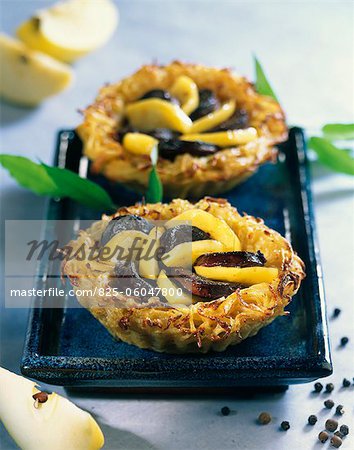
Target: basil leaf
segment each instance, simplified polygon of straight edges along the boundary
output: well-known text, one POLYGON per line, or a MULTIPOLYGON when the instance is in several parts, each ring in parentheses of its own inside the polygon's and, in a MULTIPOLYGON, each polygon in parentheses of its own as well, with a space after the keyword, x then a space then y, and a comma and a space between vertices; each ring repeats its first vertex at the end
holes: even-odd
POLYGON ((160 202, 162 201, 163 193, 163 188, 158 174, 155 166, 153 166, 149 175, 149 179, 148 186, 146 193, 146 201, 149 203, 155 203, 160 202))
POLYGON ((255 77, 256 81, 255 82, 256 89, 259 94, 264 95, 271 97, 278 102, 278 100, 270 84, 267 79, 263 69, 259 61, 256 56, 254 56, 255 72, 255 77))
POLYGON ((349 140, 354 139, 354 124, 342 124, 336 123, 338 124, 327 124, 321 128, 324 135, 324 137, 330 140, 349 140))
POLYGON ((62 168, 48 166, 42 163, 41 165, 45 170, 48 175, 55 183, 58 187, 61 197, 68 197, 84 205, 95 209, 116 210, 116 208, 107 192, 97 184, 87 179, 82 178, 72 171, 62 168))
POLYGON ((0 154, 0 164, 9 171, 10 175, 22 186, 39 195, 61 196, 55 183, 42 166, 25 157, 5 154, 0 154))
POLYGON ((318 156, 320 162, 326 165, 333 170, 339 172, 351 175, 354 175, 354 159, 346 152, 332 144, 329 140, 319 137, 311 137, 308 142, 308 146, 316 152, 318 156))

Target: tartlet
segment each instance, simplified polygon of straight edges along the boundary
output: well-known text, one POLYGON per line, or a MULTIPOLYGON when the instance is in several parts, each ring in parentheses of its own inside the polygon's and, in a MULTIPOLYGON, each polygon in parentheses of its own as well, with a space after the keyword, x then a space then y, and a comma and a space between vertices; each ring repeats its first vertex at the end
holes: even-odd
POLYGON ((179 198, 168 204, 140 204, 119 209, 113 217, 105 216, 85 231, 81 231, 78 238, 67 245, 75 253, 81 254, 79 258, 66 258, 63 263, 63 273, 67 275, 76 293, 78 300, 116 338, 139 347, 167 353, 205 353, 212 350, 221 351, 253 335, 280 315, 286 315, 284 309, 298 290, 301 282, 305 275, 303 263, 293 250, 289 242, 278 233, 265 225, 261 219, 246 215, 241 216, 226 200, 207 197, 194 204, 179 198), (169 257, 173 259, 170 265, 167 257, 160 263, 155 276, 142 275, 139 267, 140 276, 154 286, 177 285, 182 287, 183 297, 167 295, 137 297, 120 293, 112 295, 94 294, 95 289, 101 288, 104 292, 113 285, 120 286, 123 279, 116 280, 117 274, 123 276, 119 264, 110 259, 103 261, 82 259, 82 248, 87 256, 94 245, 112 246, 122 235, 121 225, 141 220, 136 228, 148 235, 151 227, 144 229, 146 221, 140 219, 167 221, 164 226, 160 225, 159 242, 165 242, 163 235, 168 232, 169 257), (181 275, 181 267, 174 267, 181 258, 176 249, 181 249, 184 244, 171 239, 171 230, 177 230, 176 225, 180 218, 189 220, 197 234, 190 245, 200 250, 193 257, 193 275, 187 268, 188 276, 184 279, 174 279, 168 275, 176 271, 181 275), (188 286, 183 280, 190 281, 188 286))
POLYGON ((150 150, 157 145, 159 156, 157 169, 163 184, 165 195, 171 198, 200 198, 204 195, 215 195, 231 189, 254 173, 260 165, 275 158, 276 152, 274 145, 287 139, 287 130, 284 114, 279 104, 272 98, 258 94, 252 84, 246 78, 235 75, 231 70, 177 62, 164 66, 146 65, 129 77, 115 84, 107 85, 101 89, 95 101, 83 111, 84 120, 77 130, 83 142, 84 152, 92 162, 92 171, 103 174, 110 180, 122 183, 138 191, 145 191, 151 166, 150 150))

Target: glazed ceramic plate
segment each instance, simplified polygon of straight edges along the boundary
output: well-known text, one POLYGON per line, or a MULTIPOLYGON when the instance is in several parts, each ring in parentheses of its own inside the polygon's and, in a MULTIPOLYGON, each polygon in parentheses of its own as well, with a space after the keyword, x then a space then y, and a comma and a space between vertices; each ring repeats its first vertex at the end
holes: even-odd
MULTIPOLYGON (((281 146, 277 164, 266 164, 249 180, 226 195, 227 199, 240 210, 264 219, 266 224, 288 238, 306 265, 307 276, 298 293, 287 308, 290 314, 276 319, 272 324, 264 328, 255 336, 221 353, 211 353, 204 355, 169 355, 141 349, 113 339, 103 326, 83 308, 72 308, 63 297, 61 308, 51 309, 41 309, 41 305, 48 299, 37 298, 30 315, 27 335, 21 369, 24 375, 52 384, 80 387, 101 387, 158 389, 169 388, 227 388, 239 386, 283 386, 294 383, 308 382, 331 374, 332 368, 329 350, 324 297, 312 206, 310 180, 303 131, 295 127, 290 133, 289 140, 281 146)), ((89 170, 86 158, 82 156, 81 142, 72 130, 59 132, 55 163, 84 175, 89 170)), ((101 216, 68 200, 49 202, 48 219, 75 219, 77 224, 82 220, 101 216)), ((117 185, 113 187, 100 176, 94 180, 104 185, 119 205, 129 205, 139 200, 139 196, 117 185)), ((37 288, 48 288, 53 282, 59 285, 60 281, 42 278, 37 281, 37 288)))

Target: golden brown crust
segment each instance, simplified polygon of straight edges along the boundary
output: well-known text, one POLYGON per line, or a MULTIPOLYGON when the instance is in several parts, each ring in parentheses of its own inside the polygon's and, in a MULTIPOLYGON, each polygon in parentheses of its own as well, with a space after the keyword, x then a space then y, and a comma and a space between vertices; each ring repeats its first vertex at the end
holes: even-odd
MULTIPOLYGON (((270 284, 262 283, 237 291, 228 297, 208 302, 200 302, 187 307, 164 308, 158 305, 153 297, 147 307, 136 307, 123 298, 103 298, 77 294, 79 302, 89 310, 109 331, 114 337, 143 348, 147 348, 162 352, 178 353, 220 351, 257 333, 259 329, 273 321, 277 316, 285 314, 284 309, 298 289, 305 275, 303 262, 294 252, 290 244, 278 233, 264 225, 263 221, 247 215, 242 216, 226 200, 207 197, 194 204, 178 199, 168 204, 157 204, 137 205, 119 210, 115 215, 130 214, 138 214, 145 218, 166 220, 176 216, 187 209, 196 208, 203 209, 220 218, 224 219, 239 237, 243 250, 254 252, 260 250, 266 257, 268 266, 279 268, 279 277, 270 284)), ((75 289, 92 289, 96 286, 106 284, 109 271, 113 270, 113 265, 104 265, 95 268, 86 261, 73 260, 64 263, 64 272, 69 278, 75 289)), ((95 224, 88 230, 81 232, 78 239, 69 244, 75 248, 83 244, 88 246, 98 239, 110 218, 106 215, 102 221, 95 224)))
POLYGON ((239 108, 246 109, 250 117, 250 125, 257 129, 260 138, 245 145, 219 151, 215 154, 207 157, 194 157, 188 154, 180 155, 173 161, 160 159, 157 168, 167 196, 183 198, 190 196, 196 198, 206 194, 214 195, 226 191, 247 178, 262 164, 273 159, 275 155, 274 144, 284 141, 288 137, 284 114, 279 104, 271 98, 258 94, 251 83, 244 78, 236 75, 229 69, 221 69, 177 62, 166 66, 148 65, 144 66, 134 74, 118 83, 103 87, 94 103, 84 111, 84 120, 77 130, 84 143, 84 153, 93 161, 92 170, 102 173, 111 180, 121 182, 137 190, 144 190, 147 184, 150 162, 150 157, 130 154, 113 137, 123 119, 125 104, 136 100, 149 90, 157 88, 168 89, 180 75, 186 75, 193 79, 200 89, 208 88, 214 91, 220 100, 225 101, 235 99, 239 108))

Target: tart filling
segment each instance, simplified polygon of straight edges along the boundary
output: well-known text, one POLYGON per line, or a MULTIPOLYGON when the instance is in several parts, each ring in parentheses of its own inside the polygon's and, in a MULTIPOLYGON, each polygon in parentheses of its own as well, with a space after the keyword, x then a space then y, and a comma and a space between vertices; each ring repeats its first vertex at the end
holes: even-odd
POLYGON ((85 120, 77 129, 84 143, 84 151, 93 162, 93 170, 104 173, 108 178, 141 188, 146 185, 150 165, 150 156, 153 151, 158 151, 159 158, 157 168, 167 194, 175 196, 185 195, 198 196, 202 192, 221 191, 238 183, 248 176, 262 163, 274 157, 273 145, 286 139, 287 131, 282 110, 275 100, 256 93, 251 83, 228 70, 175 62, 167 66, 145 66, 130 77, 102 89, 95 103, 84 111, 85 120), (214 189, 210 189, 210 182, 214 182, 214 189))
POLYGON ((212 90, 204 89, 201 94, 197 86, 191 78, 181 75, 168 91, 154 89, 144 94, 140 99, 127 105, 122 129, 115 136, 125 150, 136 155, 150 155, 154 147, 158 148, 160 157, 173 161, 176 157, 185 153, 195 156, 202 156, 214 154, 222 149, 230 148, 249 143, 258 138, 258 131, 253 127, 249 126, 247 112, 243 110, 236 110, 236 100, 228 101, 219 106, 219 102, 212 90), (236 119, 243 114, 243 122, 236 119), (218 128, 222 131, 213 131, 218 128))
POLYGON ((127 105, 122 129, 116 134, 117 139, 126 151, 136 154, 145 155, 150 155, 154 147, 158 148, 160 157, 171 160, 184 153, 188 153, 194 156, 210 155, 219 151, 223 148, 230 148, 250 142, 258 138, 257 129, 248 125, 247 113, 236 109, 236 100, 231 100, 220 105, 214 93, 210 90, 203 90, 202 95, 193 80, 182 74, 171 87, 170 91, 158 90, 150 90, 139 99, 127 105), (243 113, 243 122, 236 120, 243 113), (222 131, 213 131, 218 127, 222 131))
POLYGON ((302 262, 294 253, 289 243, 277 233, 269 229, 260 221, 249 216, 241 216, 224 200, 207 198, 194 205, 186 201, 176 200, 170 204, 140 205, 120 210, 113 218, 105 217, 80 235, 78 239, 69 245, 75 249, 83 245, 89 251, 89 247, 98 243, 97 258, 93 260, 67 260, 64 264, 64 271, 76 289, 90 285, 101 289, 99 297, 78 292, 78 300, 93 313, 114 336, 145 348, 152 348, 159 351, 195 351, 222 350, 228 345, 237 343, 271 321, 277 316, 283 314, 284 308, 297 290, 304 275, 302 262), (118 243, 123 250, 118 256, 112 256, 118 243), (103 248, 108 248, 108 257, 103 248))

